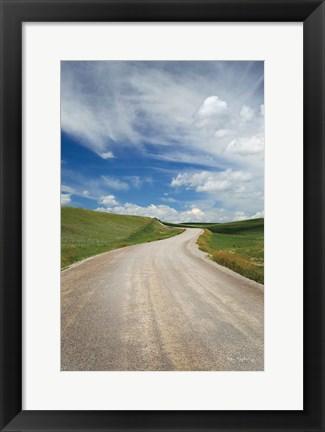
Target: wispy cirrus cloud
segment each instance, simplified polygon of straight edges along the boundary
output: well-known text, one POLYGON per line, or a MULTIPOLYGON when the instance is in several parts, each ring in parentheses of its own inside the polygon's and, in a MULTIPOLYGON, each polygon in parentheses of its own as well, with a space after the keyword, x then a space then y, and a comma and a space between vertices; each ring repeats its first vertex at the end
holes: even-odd
POLYGON ((102 176, 102 178, 104 182, 108 187, 110 189, 116 190, 119 191, 128 190, 130 186, 129 185, 128 183, 117 178, 112 177, 108 176, 102 176))

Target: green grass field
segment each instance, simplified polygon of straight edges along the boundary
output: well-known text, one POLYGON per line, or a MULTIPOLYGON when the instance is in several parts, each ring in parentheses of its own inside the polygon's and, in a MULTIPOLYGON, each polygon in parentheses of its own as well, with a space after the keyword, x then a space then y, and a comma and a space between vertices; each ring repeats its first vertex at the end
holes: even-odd
MULTIPOLYGON (((181 224, 177 226, 200 227, 204 229, 204 234, 198 240, 198 244, 200 249, 210 254, 211 258, 220 264, 233 270, 246 277, 263 284, 264 282, 264 218, 237 222, 214 224, 207 224, 193 223, 181 224)), ((174 227, 178 224, 169 224, 174 227)))
POLYGON ((61 207, 61 269, 65 268, 73 263, 84 259, 91 256, 125 246, 167 238, 178 234, 183 231, 182 229, 164 226, 157 220, 147 217, 120 215, 104 213, 71 207, 61 207))
POLYGON ((201 249, 209 253, 214 261, 233 270, 246 277, 256 281, 262 284, 264 283, 264 219, 254 219, 252 220, 221 224, 217 224, 209 227, 199 239, 198 244, 201 249))

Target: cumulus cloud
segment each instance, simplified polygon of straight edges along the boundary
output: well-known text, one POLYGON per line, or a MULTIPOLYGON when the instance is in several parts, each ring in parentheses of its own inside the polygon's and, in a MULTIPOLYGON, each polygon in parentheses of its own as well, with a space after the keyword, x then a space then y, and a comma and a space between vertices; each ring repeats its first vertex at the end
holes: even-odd
POLYGON ((249 121, 253 119, 254 117, 254 113, 253 109, 249 106, 247 105, 243 105, 240 112, 240 116, 244 122, 249 121))
POLYGON ((67 193, 61 193, 61 205, 63 205, 67 204, 71 202, 71 194, 67 193))
POLYGON ((104 205, 107 206, 117 206, 119 204, 117 200, 116 200, 114 195, 109 195, 107 196, 102 196, 100 199, 99 203, 104 205))
POLYGON ((194 189, 198 192, 214 192, 231 190, 239 186, 243 182, 249 181, 252 177, 251 173, 240 171, 234 171, 230 169, 224 170, 226 171, 214 172, 204 171, 192 173, 180 173, 172 180, 171 185, 173 187, 181 187, 183 186, 189 189, 194 189))
POLYGON ((245 220, 249 218, 247 214, 244 212, 242 211, 239 211, 235 212, 234 222, 235 221, 241 221, 245 220))
POLYGON ((264 210, 256 212, 252 217, 251 215, 251 219, 264 218, 264 210))
POLYGON ((230 142, 226 149, 226 153, 229 153, 239 155, 249 155, 264 154, 264 138, 256 136, 253 136, 248 138, 239 138, 238 140, 234 140, 230 142))
POLYGON ((264 210, 260 211, 257 211, 254 215, 250 215, 245 212, 241 211, 236 211, 233 219, 235 221, 241 221, 245 220, 250 219, 264 218, 264 210))
POLYGON ((224 127, 227 123, 229 119, 230 115, 228 108, 227 102, 223 100, 219 99, 219 97, 215 95, 207 97, 202 104, 193 115, 193 121, 195 125, 199 128, 203 128, 217 130, 225 130, 224 127))
POLYGON ((113 177, 107 176, 102 176, 102 178, 107 186, 111 189, 119 191, 124 191, 129 189, 129 184, 118 179, 113 177))
POLYGON ((186 212, 184 212, 188 215, 193 215, 195 219, 202 220, 202 219, 204 216, 204 212, 200 209, 196 207, 193 207, 192 209, 186 212))

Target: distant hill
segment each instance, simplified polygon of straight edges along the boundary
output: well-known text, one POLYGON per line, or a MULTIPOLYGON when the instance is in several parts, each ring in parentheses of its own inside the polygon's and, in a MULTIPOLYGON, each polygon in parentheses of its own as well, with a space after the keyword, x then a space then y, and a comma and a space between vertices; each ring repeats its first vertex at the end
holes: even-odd
POLYGON ((155 219, 148 217, 122 215, 100 212, 65 206, 61 208, 61 268, 65 268, 73 263, 98 254, 118 248, 134 244, 143 243, 170 237, 180 233, 184 230, 165 226, 155 219))
POLYGON ((264 229, 264 221, 263 217, 258 219, 253 219, 241 221, 227 223, 223 223, 211 225, 208 226, 208 229, 214 233, 227 234, 245 234, 252 233, 250 234, 257 233, 263 233, 264 229))
POLYGON ((241 221, 230 222, 224 223, 216 223, 210 222, 206 223, 200 222, 191 222, 177 223, 161 222, 168 226, 179 227, 188 227, 203 228, 207 228, 211 231, 215 232, 226 233, 226 232, 231 233, 247 231, 258 231, 262 228, 263 230, 264 224, 264 218, 260 218, 256 219, 252 219, 241 221))

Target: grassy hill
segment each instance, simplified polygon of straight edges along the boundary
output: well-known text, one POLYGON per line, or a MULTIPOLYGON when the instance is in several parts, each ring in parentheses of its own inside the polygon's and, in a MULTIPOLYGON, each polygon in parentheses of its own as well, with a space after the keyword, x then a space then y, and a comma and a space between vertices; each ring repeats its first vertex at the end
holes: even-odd
POLYGON ((217 224, 206 229, 198 241, 199 247, 210 254, 213 260, 251 279, 263 284, 264 282, 264 218, 244 221, 221 224, 217 224))
POLYGON ((210 254, 211 258, 218 263, 262 284, 264 283, 264 218, 255 219, 236 222, 211 224, 213 223, 191 223, 176 225, 178 224, 167 224, 175 227, 177 226, 200 227, 204 229, 204 234, 198 240, 198 244, 200 249, 210 254))
POLYGON ((94 255, 125 246, 166 238, 178 234, 183 231, 178 228, 168 227, 163 225, 158 221, 152 218, 135 216, 119 215, 99 212, 66 206, 61 208, 61 268, 65 268, 73 263, 94 255))
POLYGON ((258 219, 253 219, 235 222, 223 223, 215 224, 209 226, 209 230, 215 233, 235 235, 237 234, 241 235, 252 234, 263 234, 264 230, 264 221, 263 217, 258 219))

